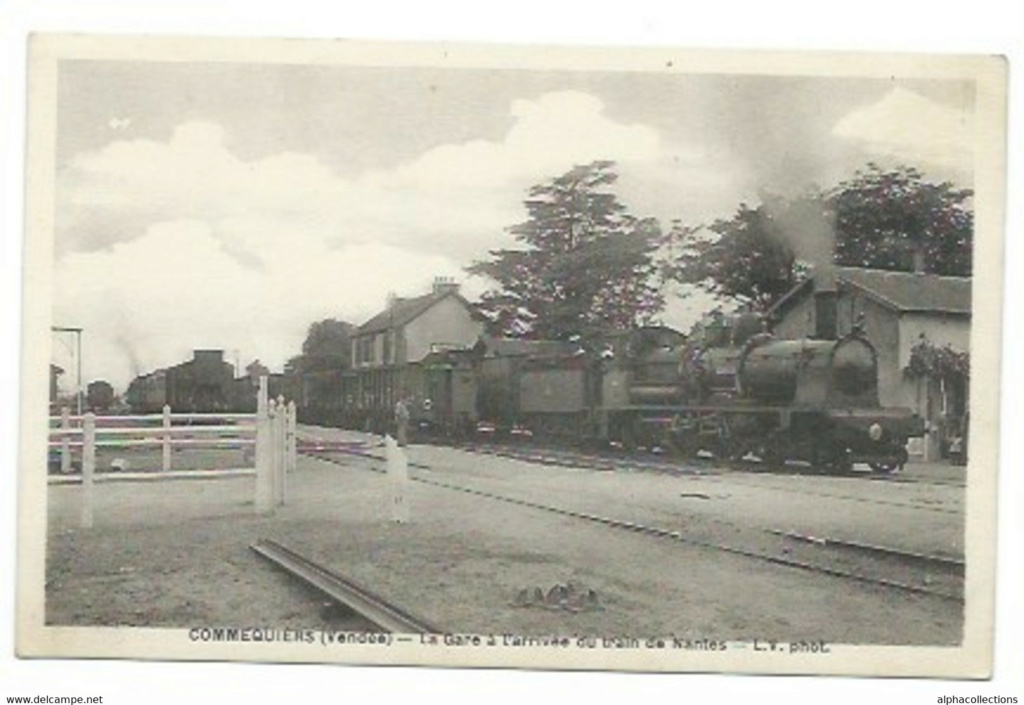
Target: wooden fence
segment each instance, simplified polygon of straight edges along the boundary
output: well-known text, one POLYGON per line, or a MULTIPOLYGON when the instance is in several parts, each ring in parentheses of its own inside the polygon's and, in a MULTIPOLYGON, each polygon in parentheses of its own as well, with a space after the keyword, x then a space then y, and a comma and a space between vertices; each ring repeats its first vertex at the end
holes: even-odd
POLYGON ((267 396, 267 377, 261 377, 256 414, 212 413, 175 413, 166 405, 162 414, 98 416, 90 412, 77 417, 64 408, 61 415, 50 418, 48 463, 55 453, 59 455, 61 477, 51 478, 53 484, 78 475, 82 487, 80 524, 84 529, 93 526, 95 485, 97 480, 164 479, 207 476, 212 477, 224 474, 205 470, 179 471, 172 467, 173 450, 184 448, 230 448, 254 451, 245 455, 255 465, 225 472, 255 475, 254 504, 257 512, 268 513, 286 502, 286 476, 295 469, 297 456, 295 402, 285 402, 283 396, 271 401, 267 396), (119 449, 155 446, 161 447, 161 467, 144 473, 96 472, 96 450, 103 447, 119 449), (78 452, 80 468, 73 468, 73 457, 78 452))

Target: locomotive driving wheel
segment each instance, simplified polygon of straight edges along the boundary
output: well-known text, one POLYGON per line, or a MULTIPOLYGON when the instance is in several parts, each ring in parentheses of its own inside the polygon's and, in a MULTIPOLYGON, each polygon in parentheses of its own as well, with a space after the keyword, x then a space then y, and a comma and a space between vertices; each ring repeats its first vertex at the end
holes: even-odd
POLYGON ((851 473, 853 465, 849 451, 846 447, 837 444, 834 439, 827 438, 817 439, 813 443, 811 463, 814 468, 830 474, 841 475, 851 473))
POLYGON ((763 466, 769 469, 781 468, 785 465, 786 457, 786 438, 782 434, 776 433, 771 433, 764 436, 752 452, 760 459, 763 466))

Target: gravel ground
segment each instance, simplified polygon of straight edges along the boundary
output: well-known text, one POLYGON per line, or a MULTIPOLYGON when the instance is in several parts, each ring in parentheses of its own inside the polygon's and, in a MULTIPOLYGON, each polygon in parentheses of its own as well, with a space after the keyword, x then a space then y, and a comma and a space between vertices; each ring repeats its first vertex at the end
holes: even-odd
MULTIPOLYGON (((176 448, 171 451, 171 470, 224 469, 254 467, 253 452, 252 447, 240 448, 176 448)), ((96 450, 96 473, 108 473, 119 472, 118 467, 129 472, 162 472, 162 452, 160 448, 140 447, 117 449, 100 447, 96 450)), ((55 451, 52 456, 51 474, 59 474, 59 451, 55 451)), ((81 454, 73 451, 73 474, 80 474, 81 454)))
MULTIPOLYGON (((47 622, 52 624, 178 626, 209 625, 315 627, 340 617, 323 612, 323 601, 256 557, 247 546, 259 537, 271 537, 369 586, 448 631, 488 633, 705 637, 719 639, 822 639, 835 643, 910 644, 954 644, 960 641, 962 613, 944 601, 904 594, 612 529, 590 523, 416 483, 407 488, 412 521, 398 526, 389 520, 390 486, 386 477, 366 470, 382 464, 355 457, 344 458, 342 466, 303 457, 289 484, 289 504, 271 517, 253 516, 251 478, 179 482, 107 484, 97 488, 96 528, 75 530, 78 487, 51 487, 47 582, 47 622), (596 592, 601 609, 576 612, 511 605, 522 589, 571 583, 596 592)), ((532 470, 468 457, 465 468, 452 460, 450 472, 482 477, 517 488, 532 470)), ((658 478, 626 473, 614 480, 624 487, 601 486, 605 504, 639 501, 630 481, 658 478)), ((437 448, 412 448, 412 455, 436 453, 445 458, 469 456, 437 448)), ((572 479, 559 497, 575 494, 580 473, 563 473, 572 479)), ((543 483, 537 491, 553 492, 543 483)))
MULTIPOLYGON (((731 472, 676 477, 652 472, 599 471, 536 464, 436 446, 416 445, 408 449, 413 475, 526 500, 689 532, 711 539, 741 530, 775 530, 873 544, 911 552, 962 559, 964 555, 964 487, 910 482, 874 481, 865 477, 839 477, 731 472)), ((308 435, 330 439, 376 441, 362 433, 312 428, 305 431, 308 435)))

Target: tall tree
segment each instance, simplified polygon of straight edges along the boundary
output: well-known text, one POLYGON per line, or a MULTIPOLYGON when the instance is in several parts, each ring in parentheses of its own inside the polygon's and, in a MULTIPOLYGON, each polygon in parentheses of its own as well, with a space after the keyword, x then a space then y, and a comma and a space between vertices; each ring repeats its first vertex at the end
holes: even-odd
POLYGON ((490 260, 473 263, 467 271, 491 278, 498 286, 482 297, 481 308, 491 320, 494 333, 517 336, 529 333, 540 338, 567 338, 574 335, 588 336, 606 330, 627 327, 648 321, 665 303, 657 286, 653 255, 661 239, 660 229, 654 219, 633 217, 610 189, 618 178, 612 161, 598 161, 574 168, 560 176, 531 188, 525 203, 529 219, 509 229, 523 248, 492 251, 490 260))
POLYGON ((286 364, 286 370, 292 372, 337 369, 347 369, 351 367, 351 350, 350 337, 355 328, 351 323, 332 318, 310 324, 302 348, 302 354, 291 358, 286 364))
POLYGON ((114 390, 111 384, 105 380, 94 380, 87 385, 86 398, 89 409, 96 411, 106 411, 115 402, 115 397, 114 390))
POLYGON ((834 217, 837 234, 836 262, 841 265, 897 270, 913 270, 915 253, 922 254, 924 271, 941 275, 972 276, 973 228, 972 191, 955 187, 950 182, 928 183, 917 169, 904 166, 886 171, 872 163, 849 180, 841 183, 825 195, 827 204, 834 217))
POLYGON ((780 236, 774 219, 765 205, 753 208, 743 203, 730 219, 719 219, 708 227, 704 237, 700 237, 700 228, 687 229, 683 234, 682 251, 669 268, 670 276, 683 283, 695 284, 709 292, 725 298, 737 299, 758 309, 764 309, 796 283, 799 270, 793 249, 780 236))
POLYGON ((758 308, 765 309, 806 275, 806 265, 818 266, 830 260, 842 266, 912 271, 918 253, 925 272, 942 275, 971 276, 973 237, 972 193, 947 183, 928 183, 917 169, 902 166, 888 171, 872 164, 828 191, 805 194, 791 199, 771 198, 755 207, 742 203, 732 217, 718 221, 703 229, 678 227, 673 231, 683 247, 667 271, 679 282, 697 285, 714 294, 747 302, 758 308))

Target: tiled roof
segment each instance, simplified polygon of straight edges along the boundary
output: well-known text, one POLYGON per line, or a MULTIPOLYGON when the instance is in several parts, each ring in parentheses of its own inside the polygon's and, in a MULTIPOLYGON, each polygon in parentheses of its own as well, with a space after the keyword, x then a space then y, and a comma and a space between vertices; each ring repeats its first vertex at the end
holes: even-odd
POLYGON ((403 326, 417 318, 438 302, 447 297, 453 296, 469 309, 473 310, 473 306, 454 290, 448 290, 439 292, 427 294, 412 298, 399 298, 395 300, 391 307, 382 311, 356 329, 355 335, 359 335, 384 331, 391 328, 403 326))
MULTIPOLYGON (((836 267, 836 279, 839 286, 850 286, 860 290, 884 306, 899 312, 937 312, 970 315, 972 303, 972 278, 940 276, 928 274, 849 267, 836 267)), ((780 312, 804 294, 813 290, 812 279, 802 281, 772 306, 771 313, 780 312)))
POLYGON ((837 268, 837 279, 860 289, 883 304, 902 312, 938 312, 970 314, 972 307, 972 280, 968 278, 857 268, 837 268))

